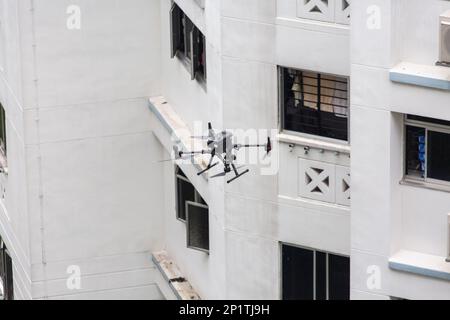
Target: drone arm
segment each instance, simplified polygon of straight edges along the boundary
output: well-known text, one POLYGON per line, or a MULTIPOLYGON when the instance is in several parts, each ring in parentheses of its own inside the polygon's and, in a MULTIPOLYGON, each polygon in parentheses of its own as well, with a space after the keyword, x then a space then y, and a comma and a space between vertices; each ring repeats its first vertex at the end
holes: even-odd
POLYGON ((193 151, 187 152, 179 151, 178 155, 181 157, 184 156, 193 156, 203 154, 211 154, 211 151, 206 150, 203 150, 199 151, 193 151))
POLYGON ((265 144, 235 144, 234 147, 236 150, 240 150, 242 148, 251 148, 255 147, 257 148, 264 147, 267 152, 269 153, 272 149, 272 144, 270 138, 268 138, 268 142, 265 144))
POLYGON ((234 148, 238 150, 242 148, 248 148, 257 147, 255 148, 263 147, 267 147, 267 145, 265 144, 236 144, 235 143, 234 148))

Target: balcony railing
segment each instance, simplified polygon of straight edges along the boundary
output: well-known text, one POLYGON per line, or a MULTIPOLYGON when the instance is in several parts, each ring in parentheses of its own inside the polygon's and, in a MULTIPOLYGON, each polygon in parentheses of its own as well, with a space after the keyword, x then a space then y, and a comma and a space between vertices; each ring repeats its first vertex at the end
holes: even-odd
POLYGON ((308 19, 347 25, 350 23, 350 10, 351 0, 329 0, 325 1, 321 0, 297 0, 297 16, 300 18, 308 19))

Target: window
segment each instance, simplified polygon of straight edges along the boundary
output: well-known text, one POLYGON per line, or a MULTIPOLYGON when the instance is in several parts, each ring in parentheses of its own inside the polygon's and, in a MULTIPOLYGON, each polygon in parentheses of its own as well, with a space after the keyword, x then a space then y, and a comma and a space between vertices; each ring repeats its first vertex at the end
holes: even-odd
POLYGON ((187 247, 189 248, 207 252, 209 251, 209 211, 208 206, 204 200, 180 168, 177 165, 176 171, 177 219, 186 222, 187 240, 187 247))
POLYGON ((450 214, 448 214, 448 221, 447 238, 448 239, 447 246, 447 251, 448 255, 446 259, 446 262, 450 263, 450 214))
POLYGON ((200 204, 188 201, 186 202, 187 234, 187 244, 188 248, 194 249, 202 251, 209 252, 209 211, 207 205, 200 204))
POLYGON ((6 158, 7 151, 6 136, 6 119, 5 110, 2 104, 0 104, 0 151, 5 158, 6 158))
POLYGON ((193 79, 197 79, 202 81, 206 81, 206 56, 205 37, 201 32, 192 22, 176 3, 174 3, 171 9, 171 34, 172 38, 171 45, 171 55, 173 59, 176 56, 182 60, 187 65, 193 79))
POLYGON ((406 138, 405 173, 408 178, 427 182, 446 183, 450 182, 450 121, 440 120, 410 115, 407 115, 405 120, 406 126, 406 138))
POLYGON ((0 236, 0 300, 13 300, 14 296, 13 291, 13 275, 12 260, 6 247, 3 241, 0 236))
POLYGON ((177 205, 177 218, 183 221, 186 221, 186 202, 192 202, 206 205, 206 203, 189 180, 185 175, 181 169, 177 165, 176 170, 176 183, 177 205))
POLYGON ((348 78, 287 68, 280 68, 280 95, 281 113, 282 117, 281 122, 283 130, 305 133, 338 140, 348 141, 349 97, 348 87, 349 83, 348 78))
POLYGON ((305 249, 292 246, 282 245, 282 298, 285 300, 349 300, 350 296, 350 259, 346 257, 318 251, 305 249))

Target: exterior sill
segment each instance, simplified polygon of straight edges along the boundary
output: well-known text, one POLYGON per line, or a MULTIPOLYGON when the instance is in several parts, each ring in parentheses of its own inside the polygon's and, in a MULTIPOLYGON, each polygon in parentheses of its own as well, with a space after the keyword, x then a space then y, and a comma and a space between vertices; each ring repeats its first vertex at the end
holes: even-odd
POLYGON ((406 62, 402 62, 390 70, 390 80, 394 82, 419 86, 443 90, 450 91, 450 68, 442 66, 423 65, 406 62))
POLYGON ((438 191, 450 193, 450 185, 444 185, 417 180, 409 179, 406 178, 400 181, 400 185, 402 185, 417 188, 422 188, 431 190, 436 191, 438 191))
POLYGON ((324 32, 349 36, 350 26, 347 24, 341 24, 330 22, 325 22, 317 20, 300 18, 280 17, 276 17, 276 24, 280 26, 284 26, 297 28, 314 31, 324 32))
POLYGON ((155 264, 179 300, 200 300, 200 298, 188 281, 183 277, 180 271, 173 261, 170 259, 165 251, 152 253, 152 260, 155 264))
MULTIPOLYGON (((149 107, 159 123, 165 128, 165 135, 169 135, 172 141, 164 143, 162 142, 167 140, 166 137, 158 137, 159 132, 154 130, 155 134, 160 140, 170 155, 173 153, 172 146, 174 142, 178 143, 183 151, 188 152, 194 150, 200 150, 204 149, 202 143, 197 139, 193 139, 191 131, 187 125, 178 115, 169 103, 161 96, 149 98, 149 107), (170 146, 166 145, 170 142, 170 146)), ((193 161, 194 166, 200 171, 207 167, 207 160, 205 156, 200 155, 195 159, 198 161, 193 161)), ((202 175, 207 181, 209 175, 206 173, 202 175)))
POLYGON ((446 261, 445 257, 430 255, 412 251, 401 250, 389 259, 389 267, 394 270, 435 278, 443 280, 450 281, 450 263, 446 261))
POLYGON ((336 143, 315 139, 308 138, 284 133, 280 133, 277 137, 279 142, 296 145, 300 145, 300 146, 323 150, 327 150, 341 153, 350 155, 351 147, 347 145, 336 143))

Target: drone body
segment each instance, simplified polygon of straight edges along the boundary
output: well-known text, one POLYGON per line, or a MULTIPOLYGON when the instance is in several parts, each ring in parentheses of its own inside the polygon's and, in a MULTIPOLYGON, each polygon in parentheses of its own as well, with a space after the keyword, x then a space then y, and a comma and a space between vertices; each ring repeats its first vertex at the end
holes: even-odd
POLYGON ((213 176, 214 177, 224 176, 232 171, 234 172, 235 176, 226 182, 230 183, 245 174, 249 172, 249 169, 239 172, 234 162, 237 158, 235 152, 240 150, 242 148, 248 148, 253 147, 260 148, 264 147, 264 148, 268 155, 272 149, 272 145, 269 136, 266 144, 250 144, 242 145, 233 143, 233 133, 226 131, 221 131, 220 133, 216 133, 212 127, 211 123, 208 123, 208 136, 202 137, 193 137, 207 140, 207 149, 198 151, 186 152, 180 151, 178 147, 174 145, 175 159, 181 159, 184 157, 192 157, 201 154, 210 154, 211 156, 208 164, 206 168, 198 173, 198 176, 208 171, 219 164, 219 162, 213 162, 216 157, 223 164, 224 168, 223 172, 217 175, 213 176))

